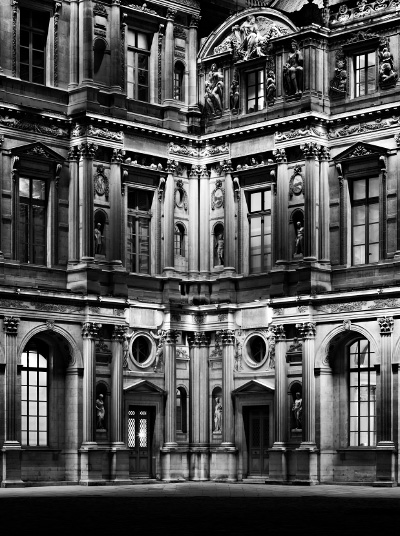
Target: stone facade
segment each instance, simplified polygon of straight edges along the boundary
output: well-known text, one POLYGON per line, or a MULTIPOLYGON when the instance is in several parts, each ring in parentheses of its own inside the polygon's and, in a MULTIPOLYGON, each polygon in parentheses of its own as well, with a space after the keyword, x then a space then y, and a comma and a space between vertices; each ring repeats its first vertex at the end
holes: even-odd
POLYGON ((358 482, 393 486, 398 483, 400 322, 400 176, 399 171, 400 123, 398 80, 400 19, 397 0, 354 2, 237 2, 159 1, 82 0, 30 2, 17 0, 1 4, 0 81, 1 216, 0 287, 0 405, 1 485, 5 487, 69 481, 86 485, 130 482, 134 479, 241 481, 259 479, 269 482, 306 484, 358 482))

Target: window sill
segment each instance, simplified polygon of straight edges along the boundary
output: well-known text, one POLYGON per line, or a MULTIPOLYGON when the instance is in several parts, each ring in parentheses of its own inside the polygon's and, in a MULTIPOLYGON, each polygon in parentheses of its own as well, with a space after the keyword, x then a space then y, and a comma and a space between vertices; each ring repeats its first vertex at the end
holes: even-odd
POLYGON ((376 446, 350 446, 352 447, 347 447, 336 449, 337 452, 342 453, 350 452, 369 451, 375 451, 377 450, 376 446))
POLYGON ((32 446, 26 446, 22 445, 21 448, 21 450, 26 451, 32 451, 39 452, 37 451, 51 452, 55 452, 60 453, 62 449, 48 447, 44 446, 36 446, 38 447, 32 446))

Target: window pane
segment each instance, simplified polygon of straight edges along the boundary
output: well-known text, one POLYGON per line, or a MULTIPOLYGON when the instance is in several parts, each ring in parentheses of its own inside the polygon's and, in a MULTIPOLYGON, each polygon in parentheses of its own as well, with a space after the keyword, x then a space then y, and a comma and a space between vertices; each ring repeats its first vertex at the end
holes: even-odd
POLYGON ((47 387, 40 387, 38 388, 39 400, 42 401, 46 401, 47 399, 47 387))
POLYGON ((39 29, 43 31, 47 31, 49 18, 48 13, 46 13, 42 11, 37 11, 33 10, 31 11, 32 17, 32 27, 39 29))
POLYGON ((369 225, 369 240, 370 244, 372 243, 379 242, 379 225, 378 223, 374 223, 374 224, 369 225))
POLYGON ((264 210, 270 210, 271 208, 271 190, 265 190, 264 193, 264 210))
POLYGON ((145 50, 149 50, 148 43, 147 35, 143 33, 139 32, 137 32, 137 47, 145 50))
POLYGON ((27 388, 26 386, 22 386, 21 389, 21 399, 23 400, 27 400, 27 388))
POLYGON ((21 441, 23 445, 27 445, 27 433, 26 431, 22 431, 21 436, 21 441))
POLYGON ((353 224, 356 225, 361 225, 365 224, 365 207, 363 206, 355 206, 352 211, 353 217, 353 224))
POLYGON ((38 364, 39 368, 47 368, 47 361, 45 357, 40 354, 38 354, 38 364))
POLYGON ((261 211, 262 193, 263 192, 255 192, 250 195, 250 208, 251 212, 256 212, 261 211))
MULTIPOLYGON (((32 33, 32 45, 33 49, 44 51, 46 43, 46 37, 44 34, 32 33)), ((28 34, 29 36, 28 32, 22 32, 28 34)))
POLYGON ((37 430, 37 418, 36 416, 34 417, 29 417, 28 421, 29 425, 29 430, 32 432, 37 430))
POLYGON ((43 431, 42 432, 47 430, 47 417, 39 417, 39 431, 43 431))
POLYGON ((41 417, 47 416, 47 402, 39 402, 38 406, 39 414, 41 417))
POLYGON ((39 445, 42 446, 46 446, 47 444, 47 432, 39 432, 39 445))
POLYGON ((255 86, 256 80, 256 73, 254 72, 248 74, 248 85, 251 86, 255 86))
POLYGON ((32 181, 32 198, 35 199, 45 200, 45 181, 35 179, 33 180, 32 181))
MULTIPOLYGON (((26 48, 21 46, 20 49, 20 62, 24 64, 29 64, 29 48, 26 48)), ((29 68, 28 71, 29 73, 29 68)))
POLYGON ((369 246, 369 262, 373 263, 374 262, 378 262, 379 260, 379 244, 374 244, 369 246))
POLYGON ((44 68, 44 53, 41 51, 37 51, 33 50, 32 55, 32 65, 36 67, 39 67, 44 68))
POLYGON ((37 446, 37 433, 36 431, 34 432, 29 432, 29 445, 32 446, 37 446))
POLYGON ((27 402, 23 401, 21 403, 21 415, 25 416, 26 414, 27 416, 27 402))
POLYGON ((44 84, 44 69, 42 68, 33 67, 32 70, 32 82, 39 84, 44 84))
POLYGON ((29 385, 32 386, 36 386, 37 384, 37 372, 35 371, 31 372, 29 372, 29 385))
POLYGON ((365 246, 356 246, 354 247, 353 248, 353 264, 356 265, 361 264, 365 264, 365 246))
POLYGON ((372 177, 369 181, 369 197, 378 197, 379 195, 379 178, 377 177, 373 178, 372 177))
POLYGON ((365 180, 358 180, 353 182, 353 199, 355 200, 364 199, 366 196, 366 187, 365 180))
POLYGON ((29 189, 30 183, 29 179, 23 178, 21 177, 19 180, 19 192, 21 197, 25 197, 29 198, 29 189))
POLYGON ((372 223, 379 222, 379 204, 377 203, 373 203, 375 204, 370 204, 368 207, 368 211, 369 223, 372 223))

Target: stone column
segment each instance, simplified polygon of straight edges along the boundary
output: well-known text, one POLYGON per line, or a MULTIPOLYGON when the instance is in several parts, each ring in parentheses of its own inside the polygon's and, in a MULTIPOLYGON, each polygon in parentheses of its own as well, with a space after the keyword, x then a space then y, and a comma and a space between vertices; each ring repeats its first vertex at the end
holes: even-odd
MULTIPOLYGON (((69 193, 69 221, 74 222, 79 222, 79 195, 78 156, 76 147, 71 147, 69 151, 69 166, 70 170, 69 193)), ((78 263, 79 257, 79 225, 74 224, 69 228, 68 239, 68 260, 69 264, 74 264, 78 263)))
POLYGON ((96 374, 96 364, 95 341, 102 326, 103 325, 91 322, 86 322, 82 324, 84 376, 83 377, 83 441, 80 450, 80 462, 81 466, 80 477, 80 483, 83 485, 91 485, 102 481, 102 467, 103 451, 99 451, 95 438, 96 374))
POLYGON ((275 426, 275 440, 270 453, 269 476, 268 480, 270 483, 275 481, 279 482, 283 482, 287 480, 287 467, 286 452, 288 411, 287 402, 287 383, 286 360, 286 338, 283 324, 269 328, 273 335, 270 339, 270 344, 275 344, 275 395, 274 404, 275 426))
POLYGON ((329 168, 330 152, 328 147, 321 147, 319 154, 320 164, 319 176, 320 178, 319 188, 320 192, 320 215, 319 219, 320 223, 320 247, 319 258, 321 263, 328 264, 330 263, 330 234, 329 230, 330 218, 330 210, 329 203, 330 199, 329 190, 329 168))
POLYGON ((175 330, 168 330, 163 333, 164 339, 164 351, 165 373, 165 388, 167 395, 167 399, 165 409, 165 447, 174 447, 177 445, 176 440, 176 339, 177 335, 175 330))
POLYGON ((201 16, 192 15, 190 23, 188 41, 188 49, 189 81, 189 101, 188 103, 190 108, 197 108, 197 104, 198 100, 197 95, 197 31, 201 16))
POLYGON ((174 174, 176 163, 169 160, 167 168, 168 172, 164 196, 164 271, 170 270, 174 270, 174 208, 175 204, 174 193, 175 186, 174 179, 174 174))
POLYGON ((236 232, 235 205, 235 196, 232 177, 232 166, 230 161, 224 164, 223 168, 225 172, 225 193, 224 216, 224 266, 226 271, 234 273, 236 268, 236 246, 235 248, 236 232))
POLYGON ((200 169, 193 165, 190 173, 189 184, 189 245, 188 252, 189 256, 188 261, 189 274, 192 279, 197 277, 199 269, 199 190, 199 175, 200 169))
POLYGON ((393 317, 382 317, 377 319, 380 327, 381 341, 380 390, 379 412, 377 416, 377 458, 376 485, 394 485, 395 475, 394 467, 395 457, 395 445, 393 441, 392 407, 393 403, 392 398, 392 340, 393 326, 394 322, 393 317))
POLYGON ((5 361, 6 362, 5 377, 5 441, 2 448, 2 453, 3 473, 1 487, 10 487, 22 484, 21 475, 21 445, 19 440, 20 428, 20 407, 18 403, 17 368, 18 359, 17 350, 17 337, 20 318, 10 316, 3 319, 5 361))
POLYGON ((111 439, 112 443, 111 447, 110 460, 111 469, 110 474, 113 481, 125 481, 129 482, 129 456, 128 451, 123 439, 123 344, 125 340, 127 330, 127 326, 115 324, 112 335, 111 389, 111 439))
MULTIPOLYGON (((3 177, 5 176, 4 172, 3 159, 3 153, 1 148, 4 141, 4 135, 0 135, 0 175, 1 179, 0 180, 1 187, 3 190, 3 177)), ((2 240, 3 230, 1 225, 0 227, 0 263, 4 258, 4 256, 2 250, 2 240)), ((0 205, 0 221, 2 221, 3 208, 0 205)), ((0 77, 1 75, 1 66, 0 68, 0 77)), ((1 52, 1 45, 0 47, 0 54, 1 52)))
POLYGON ((296 450, 297 458, 297 464, 296 483, 301 484, 313 484, 318 483, 317 461, 315 437, 315 388, 314 365, 316 324, 310 322, 295 325, 299 331, 300 337, 303 341, 302 368, 302 403, 303 411, 302 415, 303 421, 303 439, 299 449, 296 450))
POLYGON ((230 330, 222 330, 216 332, 216 341, 220 342, 222 346, 222 442, 219 447, 215 447, 211 449, 211 458, 210 479, 217 481, 237 481, 237 450, 234 443, 235 437, 235 423, 234 408, 232 398, 232 394, 234 386, 235 338, 234 331, 230 330))
POLYGON ((84 143, 79 146, 78 150, 81 156, 81 160, 79 164, 79 237, 80 238, 79 249, 80 261, 87 262, 93 261, 94 257, 94 224, 93 201, 94 196, 93 185, 93 159, 97 150, 97 145, 90 143, 84 143))
POLYGON ((69 81, 68 90, 73 89, 77 87, 79 82, 78 60, 79 54, 79 45, 78 38, 79 34, 78 30, 79 26, 78 13, 78 0, 70 0, 70 10, 69 43, 69 81))
POLYGON ((79 57, 80 83, 84 84, 93 82, 93 5, 92 0, 80 0, 79 7, 79 30, 78 34, 79 38, 79 57))
MULTIPOLYGON (((110 237, 122 237, 122 227, 125 223, 122 218, 122 205, 123 199, 121 193, 121 166, 123 158, 121 150, 114 150, 114 152, 111 160, 110 173, 110 182, 109 186, 110 204, 112 208, 110 215, 110 237)), ((114 240, 110 239, 110 255, 111 263, 116 266, 122 266, 122 251, 121 249, 123 242, 119 239, 114 240)))
POLYGON ((319 146, 315 143, 311 142, 306 144, 301 147, 303 151, 305 159, 304 209, 304 261, 315 262, 318 257, 319 231, 319 171, 318 152, 319 146))
POLYGON ((210 271, 210 228, 209 224, 210 218, 210 203, 209 180, 209 173, 206 166, 203 165, 200 176, 200 196, 199 200, 200 204, 199 224, 200 240, 199 244, 201 253, 200 260, 200 275, 207 277, 210 271))
POLYGON ((289 187, 289 180, 286 153, 284 149, 276 149, 274 154, 277 164, 277 217, 276 250, 275 252, 276 264, 286 264, 289 258, 288 239, 289 234, 288 213, 289 187))
POLYGON ((190 430, 189 438, 190 444, 190 480, 199 481, 204 481, 209 479, 209 410, 208 404, 209 398, 208 394, 209 390, 208 364, 209 340, 205 333, 199 332, 195 332, 189 340, 190 350, 190 430))
POLYGON ((76 482, 79 480, 79 455, 78 451, 79 447, 80 421, 80 408, 79 399, 80 385, 79 370, 71 356, 70 363, 66 371, 65 376, 65 446, 64 450, 65 468, 65 481, 76 482))
POLYGON ((95 342, 102 325, 91 322, 85 322, 82 326, 83 348, 84 375, 83 380, 83 445, 96 446, 95 435, 95 411, 96 389, 96 363, 95 342))
POLYGON ((120 42, 121 32, 120 9, 121 0, 112 0, 111 11, 110 29, 111 41, 111 91, 121 91, 121 71, 120 42))
POLYGON ((165 35, 165 51, 164 58, 165 62, 164 77, 164 100, 173 100, 174 67, 174 38, 173 34, 174 24, 174 20, 176 15, 176 11, 168 7, 167 14, 167 21, 165 35))

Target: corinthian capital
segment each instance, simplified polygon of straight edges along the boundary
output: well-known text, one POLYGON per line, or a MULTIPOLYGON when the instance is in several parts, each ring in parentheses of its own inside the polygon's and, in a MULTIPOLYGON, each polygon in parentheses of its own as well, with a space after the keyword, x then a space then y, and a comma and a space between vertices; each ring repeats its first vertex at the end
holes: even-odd
POLYGON ((223 346, 232 345, 235 343, 235 334, 233 330, 221 330, 216 332, 216 340, 218 340, 223 346))
POLYGON ((165 344, 175 344, 178 336, 178 332, 175 330, 164 330, 162 333, 162 338, 165 344))
POLYGON ((276 325, 274 326, 270 326, 269 329, 275 339, 275 341, 285 341, 286 337, 285 330, 283 325, 276 325))
POLYGON ((273 153, 275 160, 278 164, 285 163, 287 162, 287 158, 285 149, 276 149, 273 153))
POLYGON ((380 332, 382 336, 385 335, 390 335, 393 331, 393 326, 394 322, 393 317, 382 317, 377 319, 380 327, 380 332))
POLYGON ((112 334, 112 340, 118 342, 123 343, 125 339, 126 331, 127 333, 128 326, 124 325, 114 325, 114 328, 112 334))
POLYGON ((82 324, 82 337, 85 338, 94 339, 98 337, 99 332, 102 327, 102 324, 91 322, 86 322, 82 324))
POLYGON ((11 335, 16 335, 18 334, 18 330, 20 319, 16 317, 4 317, 3 322, 3 329, 6 334, 11 335))
POLYGON ((296 324, 296 328, 298 329, 300 336, 300 338, 305 339, 307 339, 314 338, 316 333, 316 324, 311 322, 308 322, 300 324, 296 324))
POLYGON ((309 142, 301 146, 301 150, 303 151, 304 158, 309 159, 314 159, 318 158, 320 147, 317 143, 313 142, 309 142))

